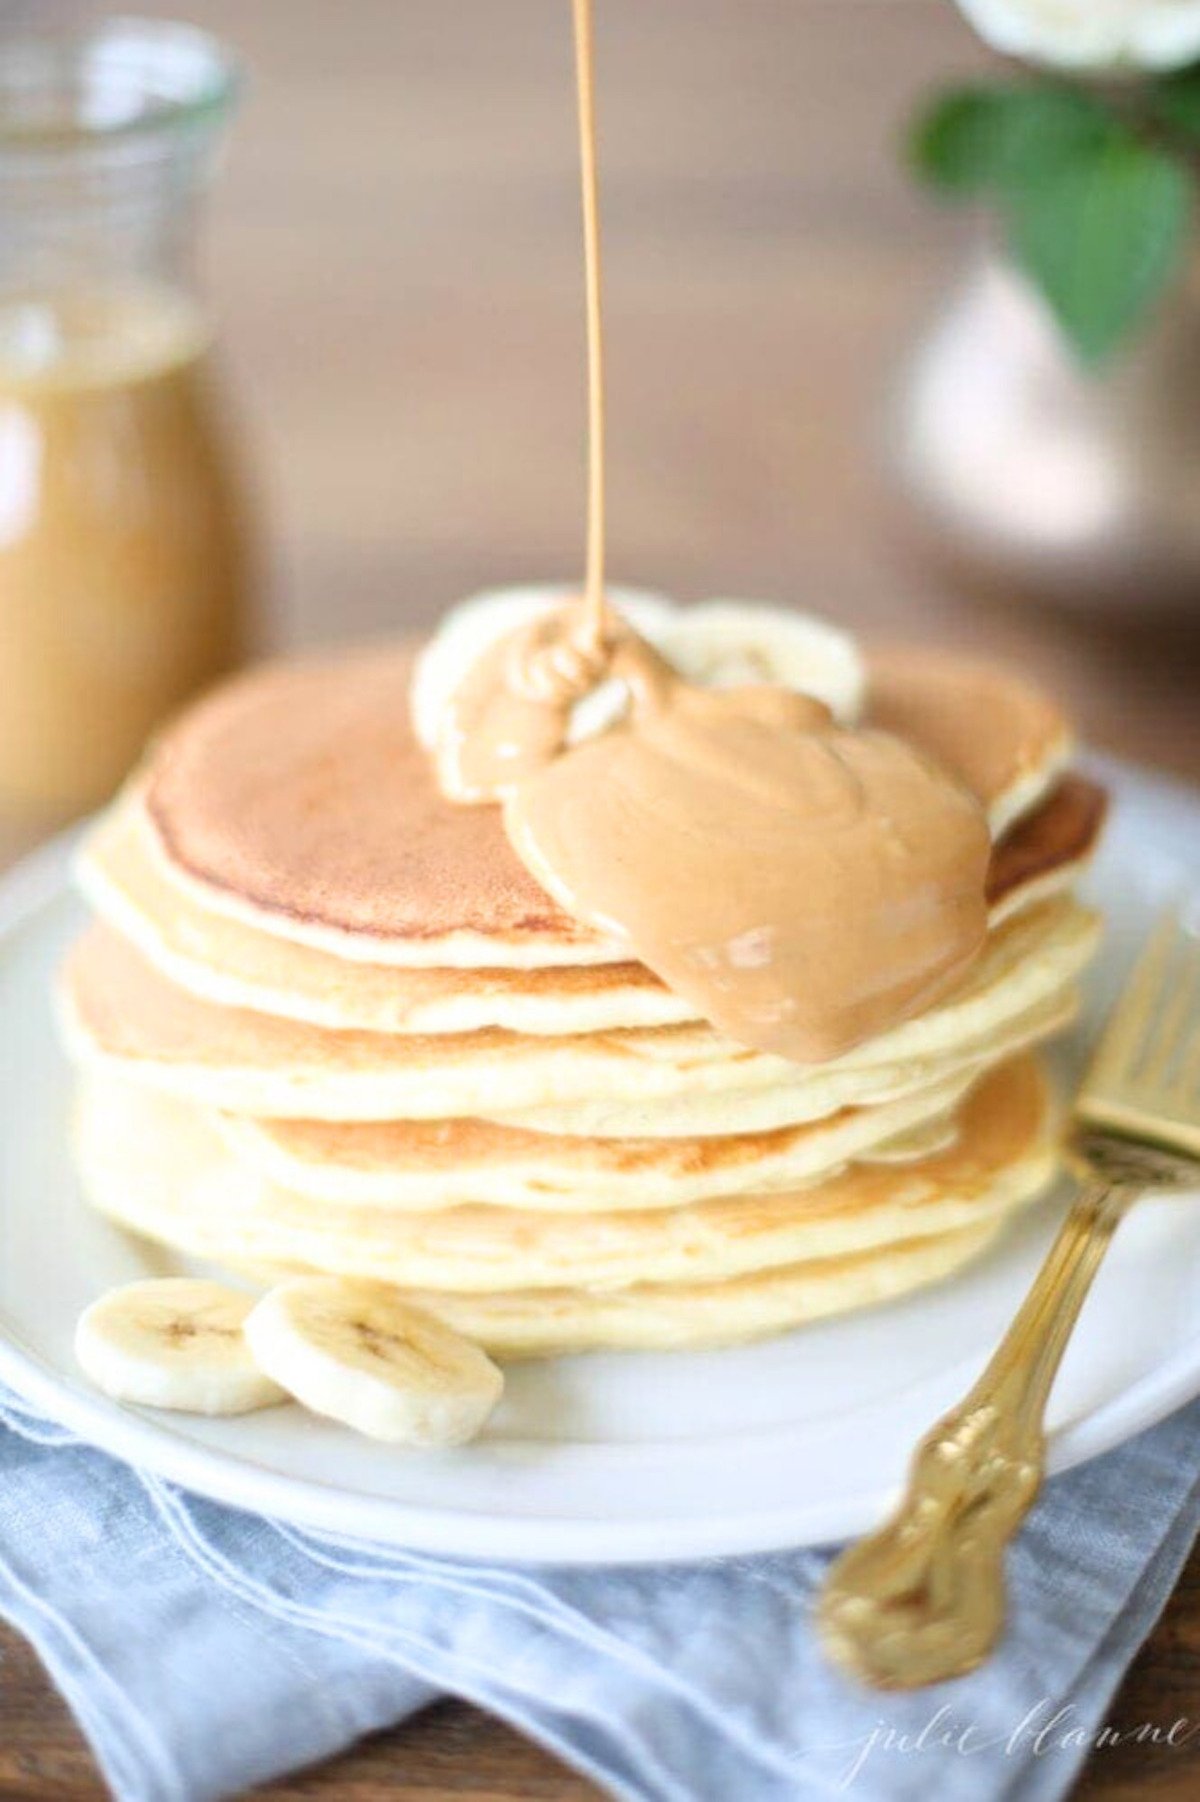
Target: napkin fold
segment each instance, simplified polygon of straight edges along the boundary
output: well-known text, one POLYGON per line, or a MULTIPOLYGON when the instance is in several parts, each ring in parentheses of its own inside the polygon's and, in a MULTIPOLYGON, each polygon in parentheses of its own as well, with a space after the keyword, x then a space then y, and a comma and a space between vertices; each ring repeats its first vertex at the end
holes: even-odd
MULTIPOLYGON (((201 1499, 107 1457, 0 1391, 0 1611, 31 1640, 72 1710, 119 1802, 197 1802, 226 1796, 330 1755, 447 1692, 469 1698, 551 1748, 614 1796, 642 1802, 794 1802, 845 1795, 867 1802, 1052 1801, 1065 1793, 1095 1743, 1116 1685, 1165 1604, 1200 1525, 1200 1401, 1111 1453, 1048 1484, 1011 1555, 1011 1623, 1000 1653, 972 1677, 912 1695, 877 1696, 842 1678, 822 1660, 811 1625, 811 1606, 832 1549, 647 1568, 487 1567, 315 1535, 201 1499)), ((1161 1743, 1175 1724, 1112 1722, 1117 1731, 1156 1729, 1161 1743)))

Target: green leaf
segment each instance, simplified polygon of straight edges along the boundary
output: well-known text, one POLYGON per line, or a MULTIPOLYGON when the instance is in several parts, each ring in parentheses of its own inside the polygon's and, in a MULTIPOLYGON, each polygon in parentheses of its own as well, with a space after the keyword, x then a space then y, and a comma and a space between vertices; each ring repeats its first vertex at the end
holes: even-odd
POLYGON ((916 122, 909 143, 910 160, 920 177, 949 194, 968 194, 989 189, 1006 192, 1040 178, 1049 169, 1099 146, 1111 128, 1110 116, 1100 100, 1085 91, 1055 81, 967 86, 942 94, 916 122))
POLYGON ((1146 90, 1146 103, 1152 117, 1192 139, 1200 139, 1200 68, 1193 67, 1151 83, 1146 90))
POLYGON ((998 141, 1002 131, 1003 95, 999 90, 984 88, 954 90, 939 96, 914 123, 909 142, 909 158, 916 172, 932 185, 950 192, 971 193, 989 184, 998 161, 998 141))
POLYGON ((1192 186, 1186 168, 1173 157, 1114 127, 1103 142, 1050 170, 1006 199, 1011 248, 1020 264, 1043 292, 1065 333, 1086 363, 1102 362, 1144 315, 1179 267, 1186 243, 1192 186))

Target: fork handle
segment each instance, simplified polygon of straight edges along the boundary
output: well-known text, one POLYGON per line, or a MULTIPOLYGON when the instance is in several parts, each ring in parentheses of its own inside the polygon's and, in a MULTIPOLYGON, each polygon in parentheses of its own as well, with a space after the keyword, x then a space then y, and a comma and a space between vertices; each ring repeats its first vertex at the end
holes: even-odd
POLYGON ((1002 1630, 1005 1611, 1004 1552, 1040 1489, 1044 1458, 1044 1415, 1050 1388, 1078 1314, 1122 1213, 1144 1185, 1092 1175, 1074 1202, 1023 1304, 988 1365, 966 1397, 934 1426, 916 1448, 903 1499, 884 1526, 846 1550, 830 1569, 818 1607, 818 1625, 825 1648, 836 1661, 862 1680, 881 1688, 913 1688, 965 1674, 983 1662, 1002 1630))

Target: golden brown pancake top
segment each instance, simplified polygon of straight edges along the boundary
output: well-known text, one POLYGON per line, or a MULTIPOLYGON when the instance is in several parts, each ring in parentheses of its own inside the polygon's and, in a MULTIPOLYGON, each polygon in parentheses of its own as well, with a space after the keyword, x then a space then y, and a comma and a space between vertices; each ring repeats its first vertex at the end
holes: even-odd
MULTIPOLYGON (((408 691, 415 647, 401 643, 257 670, 221 688, 185 713, 161 740, 150 758, 145 791, 146 812, 172 864, 220 898, 249 903, 263 914, 385 940, 435 941, 447 934, 470 932, 508 941, 550 937, 567 945, 595 942, 538 885, 509 847, 498 808, 457 806, 443 799, 410 724, 408 691)), ((923 652, 887 653, 873 672, 871 717, 900 730, 971 776, 984 803, 1029 772, 1035 743, 1054 748, 1040 697, 1013 678, 991 672, 1014 728, 1007 752, 979 728, 981 667, 923 652), (954 667, 973 670, 961 703, 948 701, 954 667), (972 740, 982 747, 973 771, 963 767, 972 740)), ((1071 859, 1059 844, 1054 799, 1040 810, 1036 852, 1025 857, 1020 880, 1071 859)), ((992 899, 1012 885, 1012 841, 1028 822, 1008 834, 989 888, 992 899)), ((1077 838, 1078 795, 1070 815, 1077 838)))
POLYGON ((414 648, 404 644, 264 669, 225 686, 184 715, 162 742, 151 762, 146 795, 147 812, 173 864, 209 886, 274 914, 383 938, 435 939, 448 932, 471 931, 501 937, 549 933, 568 942, 593 937, 569 919, 511 853, 498 809, 456 807, 443 799, 409 721, 409 688, 414 648))

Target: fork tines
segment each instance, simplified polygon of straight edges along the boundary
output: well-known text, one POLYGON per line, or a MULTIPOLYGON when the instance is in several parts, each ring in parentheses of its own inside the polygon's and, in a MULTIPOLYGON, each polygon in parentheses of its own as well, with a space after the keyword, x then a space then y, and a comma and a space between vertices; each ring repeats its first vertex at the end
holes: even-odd
POLYGON ((1200 1158, 1200 934, 1173 909, 1163 915, 1139 958, 1107 1023, 1076 1100, 1076 1114, 1083 1123, 1200 1158))

